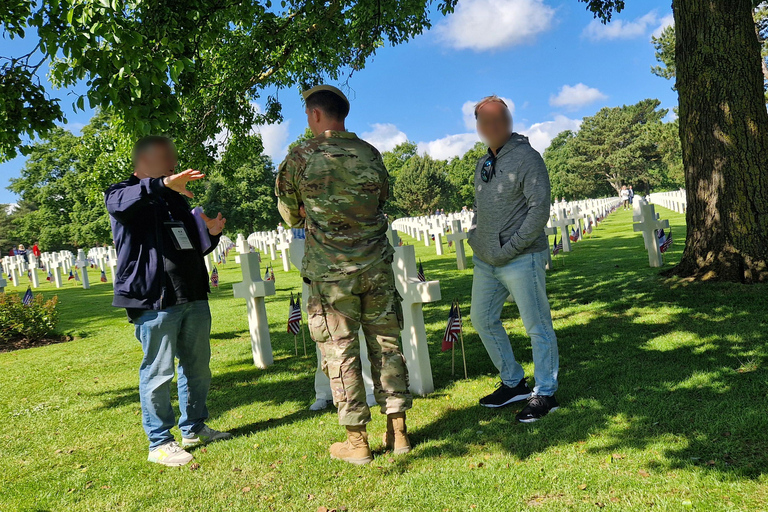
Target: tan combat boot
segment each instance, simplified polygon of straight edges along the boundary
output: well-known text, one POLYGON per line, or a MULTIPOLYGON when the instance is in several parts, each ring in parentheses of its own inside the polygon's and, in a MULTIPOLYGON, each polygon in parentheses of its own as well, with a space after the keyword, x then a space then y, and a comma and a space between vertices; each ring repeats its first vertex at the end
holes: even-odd
POLYGON ((346 426, 347 436, 347 441, 335 443, 330 447, 331 458, 345 461, 354 464, 362 465, 370 463, 373 459, 370 447, 368 443, 368 436, 365 425, 360 426, 346 426))
POLYGON ((404 454, 411 451, 411 445, 408 437, 406 423, 406 415, 403 411, 402 413, 387 414, 387 430, 384 435, 384 445, 386 449, 390 450, 395 454, 404 454))

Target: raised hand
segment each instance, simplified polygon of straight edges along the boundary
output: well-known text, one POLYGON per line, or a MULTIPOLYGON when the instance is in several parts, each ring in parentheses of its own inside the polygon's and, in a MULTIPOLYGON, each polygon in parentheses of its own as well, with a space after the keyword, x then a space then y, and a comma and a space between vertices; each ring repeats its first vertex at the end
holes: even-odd
POLYGON ((216 218, 210 218, 203 213, 199 214, 205 223, 209 233, 214 236, 219 234, 223 231, 226 221, 223 217, 221 213, 219 212, 216 218))
POLYGON ((186 189, 187 183, 191 181, 202 179, 206 175, 201 172, 193 169, 188 169, 184 171, 164 178, 163 182, 166 187, 190 198, 194 196, 192 192, 186 189))

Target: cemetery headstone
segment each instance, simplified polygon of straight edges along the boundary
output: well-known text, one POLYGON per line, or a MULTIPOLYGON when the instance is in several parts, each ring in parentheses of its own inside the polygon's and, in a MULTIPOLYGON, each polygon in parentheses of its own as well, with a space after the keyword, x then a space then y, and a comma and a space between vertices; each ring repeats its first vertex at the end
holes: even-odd
POLYGON ((262 281, 259 263, 259 257, 257 253, 246 253, 241 256, 241 267, 243 282, 233 284, 233 293, 236 298, 246 299, 248 320, 251 339, 252 354, 255 366, 259 368, 266 368, 273 363, 273 356, 265 304, 265 296, 275 295, 275 288, 274 281, 262 281))

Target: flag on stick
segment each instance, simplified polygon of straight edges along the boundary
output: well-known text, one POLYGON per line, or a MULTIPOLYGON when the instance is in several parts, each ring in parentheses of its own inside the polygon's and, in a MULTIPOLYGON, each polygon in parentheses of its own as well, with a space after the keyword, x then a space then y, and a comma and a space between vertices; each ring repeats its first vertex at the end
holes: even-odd
MULTIPOLYGON (((46 280, 50 282, 50 280, 51 282, 53 277, 51 272, 50 269, 47 273, 47 275, 46 280)), ((106 278, 104 276, 104 282, 106 282, 106 278)), ((102 270, 102 275, 104 275, 104 273, 102 270)))
POLYGON ((418 280, 422 282, 425 282, 426 280, 422 263, 420 260, 417 275, 418 280))
POLYGON ((68 280, 68 281, 74 279, 74 275, 72 269, 71 269, 69 273, 68 280))
POLYGON ((456 309, 457 305, 455 300, 451 306, 447 325, 443 337, 441 349, 444 352, 453 348, 455 342, 458 341, 458 335, 461 330, 461 322, 457 315, 456 309))
POLYGON ((671 246, 673 242, 673 240, 672 231, 670 227, 669 235, 661 242, 660 247, 660 252, 663 253, 667 252, 667 251, 671 246))
POLYGON ((215 287, 219 287, 219 276, 217 268, 215 266, 211 273, 211 277, 210 277, 212 285, 215 287))
POLYGON ((299 302, 294 300, 293 292, 291 296, 289 308, 289 312, 287 328, 287 332, 292 333, 295 337, 301 329, 302 315, 299 302))
POLYGON ((32 304, 33 300, 33 294, 31 289, 32 288, 28 286, 28 288, 22 299, 22 303, 26 306, 30 306, 32 304))
MULTIPOLYGON (((102 270, 100 276, 100 281, 106 284, 107 280, 106 274, 104 270, 102 270)), ((50 277, 50 273, 49 271, 49 275, 50 277)))
POLYGON ((561 235, 559 242, 555 238, 553 249, 553 255, 555 255, 559 254, 559 252, 563 250, 562 236, 561 235))

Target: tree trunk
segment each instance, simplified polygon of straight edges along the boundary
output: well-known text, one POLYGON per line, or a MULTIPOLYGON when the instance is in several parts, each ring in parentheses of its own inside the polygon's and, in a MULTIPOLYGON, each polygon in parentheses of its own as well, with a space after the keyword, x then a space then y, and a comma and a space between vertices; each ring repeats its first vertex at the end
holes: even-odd
POLYGON ((673 7, 676 30, 676 63, 679 98, 680 133, 688 204, 686 219, 688 228, 685 248, 680 264, 669 273, 687 277, 749 283, 768 280, 768 121, 768 114, 764 100, 761 56, 753 21, 751 0, 674 0, 673 7))

